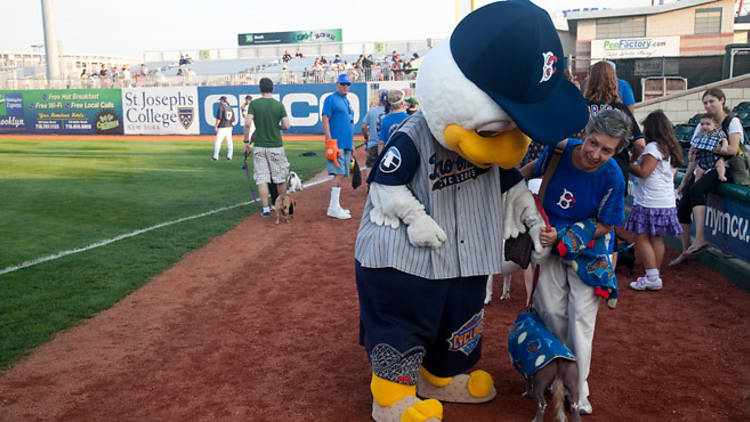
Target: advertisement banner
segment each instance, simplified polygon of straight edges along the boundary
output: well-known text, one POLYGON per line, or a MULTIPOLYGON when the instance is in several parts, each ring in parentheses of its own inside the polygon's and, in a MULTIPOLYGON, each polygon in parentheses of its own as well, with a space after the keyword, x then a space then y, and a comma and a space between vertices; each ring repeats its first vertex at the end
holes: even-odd
POLYGON ((597 59, 641 58, 646 57, 675 57, 680 55, 680 36, 673 37, 657 37, 622 39, 591 40, 591 59, 597 59))
POLYGON ((709 193, 706 211, 704 228, 706 241, 713 246, 738 258, 750 262, 750 204, 731 197, 725 197, 709 193))
MULTIPOLYGON (((273 97, 283 104, 290 119, 291 129, 283 133, 322 134, 320 115, 325 98, 335 92, 336 84, 293 84, 291 85, 278 85, 274 87, 273 97)), ((213 134, 220 96, 227 96, 227 102, 234 110, 238 117, 232 133, 239 134, 243 133, 244 122, 239 111, 239 105, 243 103, 246 95, 251 95, 254 99, 260 96, 258 85, 247 86, 198 87, 200 126, 200 134, 213 134)), ((367 83, 353 83, 347 97, 354 112, 355 133, 361 133, 361 120, 367 112, 367 83)))
POLYGON ((199 134, 198 93, 196 87, 166 87, 162 88, 122 88, 122 104, 124 128, 124 134, 147 134, 164 135, 173 134, 184 135, 199 134))
POLYGON ((270 44, 285 44, 308 43, 339 42, 343 42, 342 33, 342 28, 330 29, 306 31, 273 32, 263 33, 254 33, 238 34, 238 46, 270 44))
POLYGON ((121 93, 119 89, 71 89, 69 90, 28 90, 18 91, 0 90, 0 134, 20 134, 27 133, 50 134, 123 134, 121 93))

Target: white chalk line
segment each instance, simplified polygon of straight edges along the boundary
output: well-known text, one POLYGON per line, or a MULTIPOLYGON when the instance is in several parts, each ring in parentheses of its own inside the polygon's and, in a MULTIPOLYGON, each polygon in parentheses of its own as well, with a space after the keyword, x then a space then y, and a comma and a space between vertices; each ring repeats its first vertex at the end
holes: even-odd
MULTIPOLYGON (((104 240, 79 248, 63 251, 50 255, 23 262, 23 263, 4 268, 0 271, 0 275, 6 274, 36 265, 42 263, 54 260, 74 254, 91 250, 100 247, 105 246, 118 241, 129 238, 157 229, 206 216, 258 202, 258 200, 238 203, 233 205, 219 208, 191 216, 169 221, 104 240)), ((314 186, 329 181, 332 177, 328 177, 302 184, 304 188, 314 186)))

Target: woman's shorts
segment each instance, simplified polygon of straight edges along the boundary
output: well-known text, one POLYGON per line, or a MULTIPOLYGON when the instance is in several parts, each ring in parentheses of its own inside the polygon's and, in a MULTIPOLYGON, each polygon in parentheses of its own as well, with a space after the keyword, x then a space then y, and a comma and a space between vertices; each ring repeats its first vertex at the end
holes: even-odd
POLYGON ((267 147, 254 147, 253 152, 254 178, 257 184, 266 183, 284 183, 289 172, 289 164, 283 147, 265 148, 267 147))
POLYGON ((349 177, 350 165, 352 149, 340 149, 341 155, 337 158, 338 164, 337 168, 332 160, 327 160, 326 163, 327 171, 329 175, 344 175, 345 177, 349 177))

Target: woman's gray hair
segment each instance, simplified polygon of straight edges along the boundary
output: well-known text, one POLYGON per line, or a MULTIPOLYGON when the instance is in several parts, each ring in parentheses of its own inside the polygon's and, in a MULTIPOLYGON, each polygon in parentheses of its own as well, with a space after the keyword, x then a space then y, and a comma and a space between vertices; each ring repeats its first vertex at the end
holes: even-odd
POLYGON ((585 128, 585 134, 600 133, 620 140, 616 149, 617 154, 627 147, 630 141, 631 133, 631 126, 632 122, 629 116, 620 110, 616 109, 603 110, 596 114, 591 116, 588 123, 585 128))

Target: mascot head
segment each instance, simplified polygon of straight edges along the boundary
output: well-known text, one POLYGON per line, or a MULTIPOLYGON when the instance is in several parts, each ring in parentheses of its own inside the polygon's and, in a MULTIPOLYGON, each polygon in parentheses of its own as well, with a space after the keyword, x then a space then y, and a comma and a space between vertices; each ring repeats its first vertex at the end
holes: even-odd
POLYGON ((454 151, 477 166, 486 168, 495 163, 504 168, 510 168, 518 164, 526 153, 530 138, 544 144, 552 145, 580 130, 586 125, 589 116, 586 102, 578 89, 563 77, 563 51, 558 35, 547 12, 526 0, 508 0, 488 4, 467 15, 455 28, 450 38, 436 45, 425 57, 418 72, 417 83, 420 105, 432 134, 445 147, 454 151))

